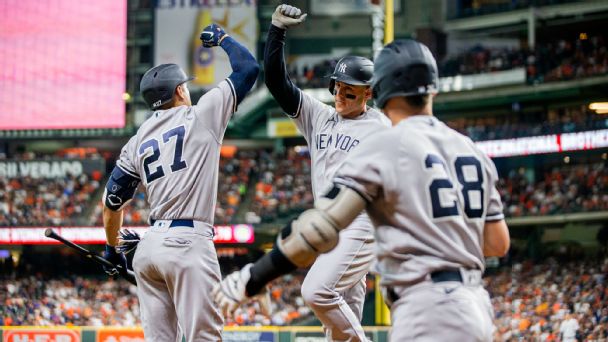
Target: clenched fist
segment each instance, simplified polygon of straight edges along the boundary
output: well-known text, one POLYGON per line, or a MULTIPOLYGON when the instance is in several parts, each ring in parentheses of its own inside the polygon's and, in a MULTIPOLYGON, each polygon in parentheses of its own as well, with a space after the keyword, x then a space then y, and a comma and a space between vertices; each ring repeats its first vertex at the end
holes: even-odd
POLYGON ((272 16, 272 25, 276 26, 282 29, 286 29, 292 26, 298 25, 304 21, 307 15, 308 14, 302 14, 302 12, 299 8, 289 5, 283 4, 278 6, 272 16))
POLYGON ((208 48, 216 46, 219 46, 223 39, 229 36, 218 24, 212 24, 205 27, 200 35, 200 38, 203 46, 208 48))

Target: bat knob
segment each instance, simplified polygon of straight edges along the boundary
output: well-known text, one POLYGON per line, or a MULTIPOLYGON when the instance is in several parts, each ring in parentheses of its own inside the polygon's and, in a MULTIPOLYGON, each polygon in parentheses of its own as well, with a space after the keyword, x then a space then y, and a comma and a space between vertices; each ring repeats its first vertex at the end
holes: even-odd
POLYGON ((54 233, 52 229, 51 228, 47 228, 44 233, 45 236, 47 237, 51 237, 54 233))

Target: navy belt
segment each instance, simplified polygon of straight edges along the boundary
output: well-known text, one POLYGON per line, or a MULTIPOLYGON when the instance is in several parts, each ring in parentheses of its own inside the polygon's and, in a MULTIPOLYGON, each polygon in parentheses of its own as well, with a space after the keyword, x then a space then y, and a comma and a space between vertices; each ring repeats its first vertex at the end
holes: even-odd
MULTIPOLYGON (((179 219, 174 219, 176 220, 171 220, 171 222, 169 226, 169 228, 178 227, 189 227, 194 228, 194 224, 193 220, 179 219)), ((155 219, 151 220, 151 224, 154 225, 156 221, 155 219)))
MULTIPOLYGON (((431 273, 430 276, 432 282, 435 283, 441 282, 452 281, 463 282, 461 274, 459 270, 440 270, 431 273)), ((399 297, 392 287, 387 287, 387 297, 391 304, 395 302, 399 299, 399 297)))
POLYGON ((436 271, 431 273, 431 278, 432 282, 436 283, 439 282, 454 281, 463 282, 461 274, 459 270, 439 270, 441 271, 436 271))

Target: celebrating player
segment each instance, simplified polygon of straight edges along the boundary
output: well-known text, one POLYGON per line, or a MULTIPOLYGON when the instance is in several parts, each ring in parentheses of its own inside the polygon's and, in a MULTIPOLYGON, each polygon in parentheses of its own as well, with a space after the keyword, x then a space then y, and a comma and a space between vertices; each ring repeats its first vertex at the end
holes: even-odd
POLYGON ((318 255, 336 247, 339 232, 349 225, 365 207, 374 223, 377 245, 375 271, 382 276, 382 287, 391 308, 393 326, 390 341, 491 341, 493 315, 488 293, 482 286, 481 276, 484 270, 484 256, 502 256, 508 251, 510 240, 502 212, 502 203, 496 187, 497 173, 493 162, 467 138, 446 126, 432 115, 432 105, 438 81, 436 61, 426 46, 414 40, 400 40, 389 44, 382 49, 376 61, 372 85, 374 101, 392 120, 392 128, 368 138, 349 155, 334 180, 334 187, 316 203, 316 208, 305 212, 283 230, 274 249, 251 266, 230 275, 215 289, 215 298, 223 309, 231 310, 249 296, 256 294, 269 280, 312 262, 318 255))
POLYGON ((146 341, 181 341, 181 334, 185 335, 186 341, 220 341, 223 321, 219 308, 207 294, 222 279, 213 240, 214 211, 216 199, 220 146, 230 117, 255 82, 259 71, 257 62, 247 49, 225 33, 221 27, 211 24, 204 29, 200 37, 204 47, 220 46, 228 53, 233 73, 204 95, 193 106, 186 82, 193 80, 176 64, 163 64, 150 69, 142 77, 140 91, 153 112, 124 147, 107 184, 103 197, 103 216, 107 239, 105 257, 116 264, 126 265, 125 257, 115 251, 118 232, 122 224, 123 208, 131 199, 139 183, 143 184, 151 210, 150 219, 152 225, 135 252, 133 266, 137 281, 142 323, 146 341))
MULTIPOLYGON (((265 50, 264 61, 265 80, 268 88, 287 115, 292 118, 308 143, 312 161, 312 189, 316 199, 331 188, 333 175, 341 166, 346 156, 350 153, 373 132, 389 127, 390 123, 382 113, 367 106, 366 102, 371 99, 371 82, 373 63, 366 58, 353 56, 344 57, 338 62, 329 82, 329 91, 334 95, 335 108, 325 104, 298 89, 291 81, 286 71, 283 48, 285 41, 286 29, 303 21, 306 16, 298 8, 287 5, 279 5, 273 15, 265 50)), ((369 218, 363 211, 340 235, 340 243, 332 252, 320 256, 312 266, 302 285, 302 297, 323 324, 328 339, 338 341, 365 341, 361 320, 365 295, 365 277, 373 256, 373 228, 369 218)))

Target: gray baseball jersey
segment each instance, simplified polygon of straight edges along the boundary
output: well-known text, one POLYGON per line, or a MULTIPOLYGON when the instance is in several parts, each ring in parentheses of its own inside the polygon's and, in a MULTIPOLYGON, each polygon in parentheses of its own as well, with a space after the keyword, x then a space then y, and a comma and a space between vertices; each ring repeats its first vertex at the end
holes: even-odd
POLYGON ((367 210, 376 228, 377 258, 375 269, 382 277, 382 284, 405 286, 419 282, 435 270, 455 268, 484 269, 483 242, 483 231, 485 222, 503 219, 501 198, 495 186, 498 177, 494 164, 470 139, 454 131, 432 116, 418 115, 406 119, 387 131, 369 138, 350 155, 337 175, 336 182, 344 184, 358 191, 370 201, 367 210))
POLYGON ((199 99, 195 106, 181 106, 155 112, 143 124, 122 150, 117 166, 126 173, 141 179, 151 210, 150 217, 152 225, 139 244, 133 258, 133 267, 138 283, 142 323, 148 341, 175 341, 177 325, 188 341, 221 341, 222 316, 213 300, 207 295, 221 278, 219 266, 213 240, 214 207, 216 202, 220 145, 230 117, 237 103, 234 86, 231 79, 227 78, 199 99), (189 219, 193 220, 192 226, 180 227, 181 223, 189 219))
POLYGON ((358 145, 373 133, 391 126, 390 122, 383 113, 369 107, 365 113, 354 119, 344 119, 336 111, 334 107, 325 104, 305 93, 301 92, 298 114, 294 119, 299 130, 307 141, 310 151, 312 166, 312 188, 315 199, 325 194, 332 187, 334 176, 348 154, 358 145))
POLYGON ((229 77, 200 98, 197 104, 191 107, 183 106, 155 112, 142 125, 136 133, 123 148, 117 166, 126 172, 140 178, 144 186, 150 208, 150 220, 191 219, 213 225, 217 191, 218 173, 218 163, 220 156, 220 146, 229 120, 236 107, 235 91, 229 77))
MULTIPOLYGON (((302 285, 302 294, 305 301, 323 324, 327 338, 331 341, 366 341, 361 323, 365 294, 365 277, 373 257, 373 228, 368 215, 364 211, 340 235, 339 245, 331 252, 321 255, 312 266, 302 285)), ((373 108, 367 108, 366 112, 354 119, 343 119, 333 107, 325 104, 300 91, 301 95, 295 122, 298 128, 308 142, 312 163, 312 187, 315 198, 322 196, 333 186, 333 177, 340 168, 347 156, 374 133, 389 128, 391 123, 386 116, 373 108)))

